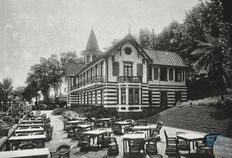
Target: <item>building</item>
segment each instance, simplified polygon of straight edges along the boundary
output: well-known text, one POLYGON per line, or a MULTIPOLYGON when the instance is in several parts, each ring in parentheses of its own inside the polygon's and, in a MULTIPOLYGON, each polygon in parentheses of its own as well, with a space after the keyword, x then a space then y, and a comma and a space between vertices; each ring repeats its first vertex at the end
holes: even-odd
POLYGON ((141 112, 147 108, 160 108, 164 109, 175 105, 177 101, 186 101, 187 97, 186 78, 186 68, 188 67, 181 57, 175 53, 143 49, 130 34, 125 37, 105 52, 103 54, 99 49, 98 44, 93 30, 92 30, 89 37, 86 48, 82 53, 84 57, 86 65, 80 68, 76 67, 76 72, 69 77, 69 104, 74 105, 88 105, 103 106, 107 108, 115 108, 120 112, 141 112))

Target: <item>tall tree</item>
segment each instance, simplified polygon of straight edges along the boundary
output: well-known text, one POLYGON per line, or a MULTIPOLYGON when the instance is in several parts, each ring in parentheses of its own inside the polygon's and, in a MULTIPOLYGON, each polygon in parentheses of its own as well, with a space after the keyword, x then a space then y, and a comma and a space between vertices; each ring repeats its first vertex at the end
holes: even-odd
POLYGON ((153 49, 153 37, 152 33, 149 29, 145 28, 144 29, 140 29, 139 34, 138 40, 140 44, 141 47, 145 49, 153 49))
MULTIPOLYGON (((3 104, 5 107, 6 109, 7 103, 11 101, 11 95, 13 90, 12 79, 8 78, 4 78, 2 81, 1 83, 0 81, 0 103, 4 103, 3 104)), ((2 107, 4 108, 3 105, 2 107)), ((1 110, 3 110, 2 108, 1 110)))

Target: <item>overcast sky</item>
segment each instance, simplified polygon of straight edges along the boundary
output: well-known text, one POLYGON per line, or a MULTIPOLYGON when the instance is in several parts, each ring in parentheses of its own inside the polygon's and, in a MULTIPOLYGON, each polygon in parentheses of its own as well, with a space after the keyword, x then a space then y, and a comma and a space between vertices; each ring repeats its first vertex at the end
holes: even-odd
POLYGON ((178 22, 182 22, 185 16, 185 12, 189 10, 200 1, 196 0, 0 0, 0 80, 6 77, 12 78, 14 86, 23 86, 28 72, 31 66, 39 62, 40 57, 47 57, 52 54, 70 51, 74 51, 79 52, 84 49, 91 29, 93 27, 100 47, 102 50, 110 45, 113 39, 120 39, 128 34, 129 23, 130 25, 132 34, 138 35, 139 29, 142 28, 154 29, 157 34, 173 20, 177 20, 178 22))

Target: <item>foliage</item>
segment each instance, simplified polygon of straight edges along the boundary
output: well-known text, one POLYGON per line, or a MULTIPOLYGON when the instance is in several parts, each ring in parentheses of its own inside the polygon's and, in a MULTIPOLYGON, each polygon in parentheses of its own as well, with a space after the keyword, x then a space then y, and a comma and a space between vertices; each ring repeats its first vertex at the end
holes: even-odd
POLYGON ((32 66, 27 78, 26 82, 30 85, 30 84, 34 84, 38 85, 36 87, 42 92, 44 99, 44 100, 48 100, 49 96, 48 97, 49 93, 50 87, 54 87, 53 88, 55 92, 55 97, 56 97, 58 93, 58 89, 62 81, 62 77, 64 76, 64 72, 62 67, 58 59, 58 56, 56 55, 51 55, 48 59, 42 58, 40 60, 40 64, 36 64, 32 66))
POLYGON ((79 58, 76 53, 75 51, 72 51, 68 52, 64 52, 60 54, 60 62, 63 66, 64 65, 68 63, 79 63, 83 62, 82 59, 83 58, 79 58))
POLYGON ((153 36, 151 31, 145 28, 146 29, 140 29, 139 34, 138 41, 139 39, 140 46, 145 49, 153 49, 153 36))
POLYGON ((6 108, 8 102, 12 101, 12 99, 11 95, 13 90, 12 79, 8 78, 4 78, 2 81, 1 83, 0 81, 0 103, 2 104, 3 101, 3 108, 6 108))
POLYGON ((118 117, 118 113, 116 109, 110 109, 112 108, 107 109, 101 106, 88 106, 82 105, 84 106, 81 106, 77 108, 73 108, 73 110, 79 114, 82 114, 88 118, 92 118, 93 117, 98 118, 107 117, 111 117, 113 116, 118 117))
POLYGON ((52 114, 57 115, 61 115, 64 110, 63 108, 57 108, 53 110, 52 114))

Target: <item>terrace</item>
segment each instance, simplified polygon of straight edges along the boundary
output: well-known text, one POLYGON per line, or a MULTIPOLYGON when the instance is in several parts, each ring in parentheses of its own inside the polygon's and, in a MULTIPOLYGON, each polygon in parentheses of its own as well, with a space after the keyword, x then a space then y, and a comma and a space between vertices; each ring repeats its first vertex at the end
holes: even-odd
MULTIPOLYGON (((48 141, 46 140, 46 136, 41 135, 15 136, 9 137, 8 142, 12 143, 16 140, 32 140, 37 139, 45 140, 43 147, 21 151, 14 149, 14 151, 6 151, 0 152, 0 157, 5 156, 9 154, 16 158, 18 154, 25 156, 31 153, 35 156, 41 155, 45 157, 51 157, 50 152, 55 150, 62 145, 67 145, 70 147, 70 157, 73 158, 77 157, 80 158, 98 158, 109 157, 109 148, 113 143, 108 144, 102 140, 110 138, 117 143, 118 149, 113 157, 118 158, 142 157, 147 158, 159 157, 168 158, 167 151, 167 142, 165 136, 165 131, 170 139, 179 138, 179 142, 185 140, 202 142, 201 141, 207 133, 199 132, 166 126, 161 123, 155 124, 147 124, 146 120, 132 121, 134 120, 115 120, 113 127, 112 124, 112 118, 101 118, 92 123, 82 118, 80 120, 78 114, 67 116, 65 112, 64 115, 53 115, 51 111, 43 111, 50 120, 50 126, 53 127, 52 138, 48 141), (138 140, 145 140, 142 148, 138 150, 131 145, 131 141, 138 140), (89 139, 87 144, 83 139, 86 135, 89 139), (154 139, 155 144, 150 144, 152 139, 154 139), (81 131, 82 133, 80 138, 78 134, 81 131), (154 130, 156 132, 150 132, 154 130)), ((192 142, 187 150, 179 150, 180 157, 211 157, 203 154, 203 155, 196 152, 196 146, 193 147, 192 142)), ((41 126, 35 131, 31 127, 25 130, 25 126, 18 126, 14 133, 20 133, 20 129, 24 133, 34 133, 46 126, 42 122, 43 126, 41 126)), ((39 122, 40 121, 30 120, 25 121, 21 120, 19 125, 24 123, 31 124, 39 122)))

